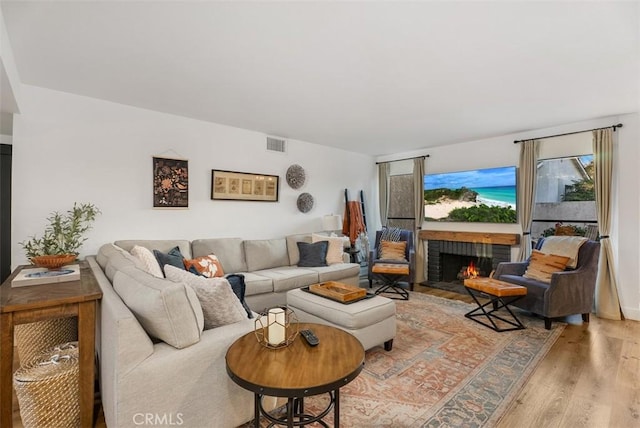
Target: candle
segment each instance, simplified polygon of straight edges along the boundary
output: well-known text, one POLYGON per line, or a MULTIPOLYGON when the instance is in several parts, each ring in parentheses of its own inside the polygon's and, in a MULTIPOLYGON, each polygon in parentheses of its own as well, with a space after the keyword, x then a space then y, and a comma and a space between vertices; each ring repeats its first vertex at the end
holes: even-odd
POLYGON ((273 346, 279 345, 285 341, 285 313, 284 309, 280 308, 271 308, 268 313, 268 343, 273 346))

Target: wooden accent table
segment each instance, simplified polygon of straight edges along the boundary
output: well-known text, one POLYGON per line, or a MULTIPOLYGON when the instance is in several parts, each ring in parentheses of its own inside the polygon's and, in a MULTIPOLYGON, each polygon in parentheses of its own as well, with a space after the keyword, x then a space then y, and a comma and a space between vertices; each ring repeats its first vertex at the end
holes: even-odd
POLYGON ((401 297, 394 297, 386 294, 385 297, 400 300, 409 300, 409 292, 398 284, 398 279, 409 274, 409 265, 405 263, 375 263, 372 267, 371 272, 381 275, 386 282, 374 292, 378 295, 382 293, 392 293, 401 297))
POLYGON ((496 279, 484 277, 477 277, 463 280, 466 289, 478 306, 477 308, 465 314, 465 317, 469 318, 498 332, 517 330, 526 328, 511 310, 508 305, 527 295, 526 287, 501 281, 496 279), (502 308, 506 309, 512 318, 508 319, 501 317, 495 313, 502 308), (483 294, 491 300, 482 305, 478 300, 476 294, 483 294), (512 326, 509 328, 499 328, 494 319, 499 320, 512 326), (475 317, 482 317, 488 320, 490 324, 477 319, 475 317), (491 304, 494 308, 489 311, 485 311, 485 307, 491 304))
POLYGON ((334 426, 339 428, 339 389, 357 377, 364 366, 364 349, 360 342, 352 335, 338 328, 317 324, 299 323, 299 329, 311 329, 319 339, 319 344, 314 347, 309 346, 302 337, 298 336, 288 347, 277 349, 268 349, 259 344, 253 331, 248 333, 232 344, 226 355, 226 364, 227 372, 233 381, 243 388, 254 392, 255 427, 259 427, 261 413, 271 422, 271 426, 278 424, 290 427, 299 426, 316 421, 326 427, 326 423, 322 419, 334 407, 334 426), (288 398, 286 418, 277 419, 264 410, 261 398, 266 395, 288 398), (304 413, 303 398, 324 393, 330 394, 330 402, 326 409, 317 416, 304 413))
POLYGON ((86 262, 80 262, 81 271, 80 280, 12 288, 11 281, 21 269, 29 266, 20 266, 13 273, 0 287, 0 426, 8 428, 12 426, 12 369, 14 345, 14 325, 59 318, 78 316, 79 362, 80 423, 82 427, 93 427, 95 364, 95 332, 96 302, 102 297, 102 293, 91 270, 86 262))

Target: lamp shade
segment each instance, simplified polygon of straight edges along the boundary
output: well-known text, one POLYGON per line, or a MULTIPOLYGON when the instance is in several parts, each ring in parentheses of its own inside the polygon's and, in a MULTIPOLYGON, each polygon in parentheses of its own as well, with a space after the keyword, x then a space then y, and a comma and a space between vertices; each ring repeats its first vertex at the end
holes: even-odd
POLYGON ((339 215, 331 215, 326 215, 322 217, 322 226, 323 230, 328 231, 342 230, 342 217, 339 215))

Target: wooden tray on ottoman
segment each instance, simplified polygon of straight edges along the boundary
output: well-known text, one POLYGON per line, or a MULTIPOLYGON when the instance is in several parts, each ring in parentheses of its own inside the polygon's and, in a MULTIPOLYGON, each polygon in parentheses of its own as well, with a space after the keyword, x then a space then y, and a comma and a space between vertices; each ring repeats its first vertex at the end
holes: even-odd
POLYGON ((367 293, 365 289, 334 281, 328 281, 317 284, 313 284, 309 286, 309 291, 315 294, 343 303, 347 303, 364 298, 367 293))

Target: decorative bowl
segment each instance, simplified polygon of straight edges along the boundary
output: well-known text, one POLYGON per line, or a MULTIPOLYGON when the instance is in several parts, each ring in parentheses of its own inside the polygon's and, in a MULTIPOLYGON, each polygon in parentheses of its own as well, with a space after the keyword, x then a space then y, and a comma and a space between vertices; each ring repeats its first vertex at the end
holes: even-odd
POLYGON ((74 254, 60 254, 56 255, 47 255, 32 257, 31 261, 35 266, 50 269, 57 269, 76 260, 77 256, 74 254))

